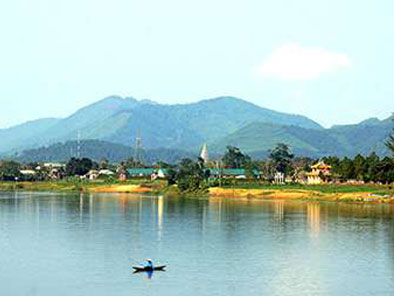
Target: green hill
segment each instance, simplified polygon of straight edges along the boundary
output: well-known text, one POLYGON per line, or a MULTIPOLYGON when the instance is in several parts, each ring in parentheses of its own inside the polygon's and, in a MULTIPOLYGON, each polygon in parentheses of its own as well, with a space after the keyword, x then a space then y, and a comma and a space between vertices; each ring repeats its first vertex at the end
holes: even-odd
MULTIPOLYGON (((57 143, 49 146, 26 150, 18 154, 11 157, 12 158, 22 162, 66 162, 72 157, 76 157, 77 153, 78 141, 68 141, 64 143, 57 143)), ((123 145, 97 140, 84 140, 80 142, 80 156, 90 158, 94 160, 99 161, 103 159, 107 159, 111 162, 120 162, 125 160, 134 156, 134 149, 123 145)), ((145 164, 152 164, 158 161, 163 161, 169 163, 176 163, 183 158, 195 158, 198 156, 186 151, 171 149, 151 149, 147 150, 142 150, 142 158, 145 164)))
POLYGON ((310 129, 294 126, 287 126, 263 123, 252 123, 221 139, 210 143, 211 149, 216 152, 223 151, 227 145, 232 145, 241 148, 243 151, 251 153, 266 152, 280 142, 290 145, 296 154, 313 157, 318 157, 326 155, 353 156, 359 153, 368 154, 374 151, 383 156, 388 153, 384 143, 391 131, 393 124, 391 118, 385 120, 377 122, 375 121, 371 124, 365 122, 355 125, 336 126, 329 129, 310 129))
POLYGON ((6 141, 0 141, 0 152, 12 151, 38 147, 54 143, 77 139, 78 134, 84 139, 96 139, 133 146, 138 130, 143 138, 143 143, 146 148, 179 148, 193 150, 203 142, 217 139, 235 131, 252 122, 256 121, 279 124, 290 124, 315 129, 323 128, 315 122, 303 116, 282 113, 263 108, 234 97, 223 97, 206 100, 191 104, 164 105, 145 100, 139 101, 132 98, 123 98, 116 96, 112 96, 81 109, 65 119, 58 119, 43 126, 39 130, 35 130, 29 122, 16 130, 0 130, 1 132, 10 134, 6 141))
POLYGON ((64 119, 42 119, 7 129, 0 129, 0 154, 10 153, 76 140, 80 134, 80 140, 97 140, 134 147, 137 134, 142 137, 143 147, 148 150, 161 149, 180 150, 197 153, 203 142, 209 143, 211 153, 222 153, 227 145, 239 146, 242 150, 259 155, 264 155, 279 142, 287 142, 297 154, 317 157, 322 155, 333 154, 341 156, 350 156, 360 153, 367 154, 374 150, 381 155, 387 153, 384 143, 393 125, 391 118, 381 121, 375 118, 368 119, 358 124, 352 125, 334 126, 329 129, 325 129, 315 122, 303 116, 283 113, 263 108, 238 98, 230 97, 222 97, 200 101, 196 103, 168 105, 145 100, 112 96, 85 107, 64 119))

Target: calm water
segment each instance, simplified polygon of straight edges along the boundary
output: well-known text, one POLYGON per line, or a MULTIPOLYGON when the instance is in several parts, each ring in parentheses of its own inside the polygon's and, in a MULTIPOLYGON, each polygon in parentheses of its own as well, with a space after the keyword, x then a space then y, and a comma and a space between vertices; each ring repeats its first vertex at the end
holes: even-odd
POLYGON ((10 194, 2 193, 0 197, 0 295, 216 295, 335 295, 394 295, 394 206, 272 201, 243 201, 215 199, 171 200, 153 197, 118 195, 66 195, 27 193, 10 194), (151 279, 145 274, 132 274, 131 266, 145 258, 153 258, 156 262, 168 264, 168 272, 155 272, 151 279))

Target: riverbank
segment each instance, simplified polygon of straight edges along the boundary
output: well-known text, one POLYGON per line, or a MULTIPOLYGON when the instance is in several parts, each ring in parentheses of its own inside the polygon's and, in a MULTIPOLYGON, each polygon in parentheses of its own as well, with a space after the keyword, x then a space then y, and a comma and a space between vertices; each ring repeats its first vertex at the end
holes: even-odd
POLYGON ((67 192, 95 192, 118 193, 151 193, 164 186, 161 184, 147 184, 143 182, 109 183, 103 182, 71 182, 64 181, 60 182, 17 182, 19 183, 11 182, 0 182, 0 191, 44 191, 67 192))
POLYGON ((338 184, 309 186, 305 185, 251 185, 228 187, 211 187, 205 192, 182 194, 176 186, 167 186, 165 181, 157 182, 146 182, 146 180, 135 180, 128 182, 117 183, 95 182, 69 182, 65 181, 55 182, 0 182, 0 191, 44 191, 67 192, 102 193, 119 193, 142 194, 162 194, 169 197, 180 196, 184 195, 191 196, 201 196, 244 199, 273 199, 296 200, 331 201, 383 203, 394 203, 394 189, 388 186, 378 185, 342 185, 338 184))
POLYGON ((209 189, 209 195, 213 197, 241 198, 244 199, 274 199, 297 200, 329 201, 358 202, 393 203, 394 203, 394 190, 386 186, 368 186, 346 185, 320 185, 312 186, 290 185, 283 185, 279 186, 258 187, 258 186, 226 188, 220 187, 213 187, 209 189))

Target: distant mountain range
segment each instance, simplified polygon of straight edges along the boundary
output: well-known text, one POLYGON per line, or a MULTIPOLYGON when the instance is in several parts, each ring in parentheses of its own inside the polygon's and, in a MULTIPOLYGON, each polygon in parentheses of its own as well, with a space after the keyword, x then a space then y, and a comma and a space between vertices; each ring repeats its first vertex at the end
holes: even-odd
POLYGON ((348 156, 352 157, 359 153, 366 155, 374 151, 380 155, 386 155, 388 152, 384 144, 393 126, 391 118, 371 124, 366 122, 354 125, 335 126, 329 129, 309 129, 296 126, 270 124, 264 123, 252 123, 238 130, 211 144, 211 147, 217 150, 228 145, 237 146, 242 150, 251 153, 257 153, 269 150, 279 142, 283 142, 291 146, 294 153, 298 155, 313 157, 317 158, 326 155, 336 155, 341 157, 348 156))
MULTIPOLYGON (((257 106, 241 99, 230 97, 221 97, 188 104, 165 105, 146 100, 140 100, 111 96, 81 109, 64 119, 51 118, 36 120, 6 129, 0 129, 0 154, 13 155, 27 149, 32 149, 59 143, 76 140, 79 133, 81 140, 98 140, 134 148, 137 135, 141 136, 144 149, 153 150, 162 148, 196 154, 204 142, 208 143, 209 151, 215 153, 222 153, 227 145, 234 145, 251 154, 263 154, 280 142, 288 143, 296 154, 317 157, 329 154, 344 156, 352 156, 358 153, 366 154, 375 151, 381 154, 387 153, 384 143, 393 126, 392 117, 385 120, 370 119, 354 125, 335 126, 329 129, 324 128, 312 120, 304 116, 282 113, 257 106)), ((112 149, 121 149, 117 145, 112 149)))

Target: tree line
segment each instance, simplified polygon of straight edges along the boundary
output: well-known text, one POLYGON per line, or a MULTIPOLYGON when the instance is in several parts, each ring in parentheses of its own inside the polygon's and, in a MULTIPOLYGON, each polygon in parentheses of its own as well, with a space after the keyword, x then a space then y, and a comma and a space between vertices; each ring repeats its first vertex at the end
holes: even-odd
MULTIPOLYGON (((201 158, 195 161, 189 158, 183 159, 175 166, 161 161, 156 162, 156 168, 168 168, 168 180, 170 184, 177 184, 181 190, 185 191, 189 190, 194 191, 206 188, 209 175, 207 168, 242 168, 249 179, 255 178, 259 181, 272 181, 276 173, 281 173, 295 181, 310 171, 313 164, 319 160, 306 157, 295 157, 289 146, 280 142, 275 148, 271 150, 267 159, 260 161, 254 160, 248 155, 243 153, 238 147, 229 146, 221 159, 205 163, 201 158), (257 171, 261 172, 258 176, 253 172, 257 171)), ((393 157, 380 157, 374 152, 367 156, 359 155, 353 158, 345 157, 341 159, 336 156, 327 156, 320 159, 331 166, 331 176, 321 176, 328 181, 342 181, 353 180, 386 184, 394 182, 394 130, 385 143, 393 157)), ((130 158, 122 162, 118 166, 111 164, 106 159, 96 162, 88 158, 73 158, 69 159, 65 166, 58 171, 60 177, 71 176, 81 176, 93 169, 110 169, 114 171, 131 167, 144 167, 144 164, 130 158)), ((21 164, 15 161, 1 161, 0 166, 0 180, 13 180, 27 178, 21 174, 20 169, 35 169, 41 165, 36 162, 21 164)), ((37 180, 45 180, 48 176, 47 168, 43 168, 34 176, 29 177, 37 180)))

